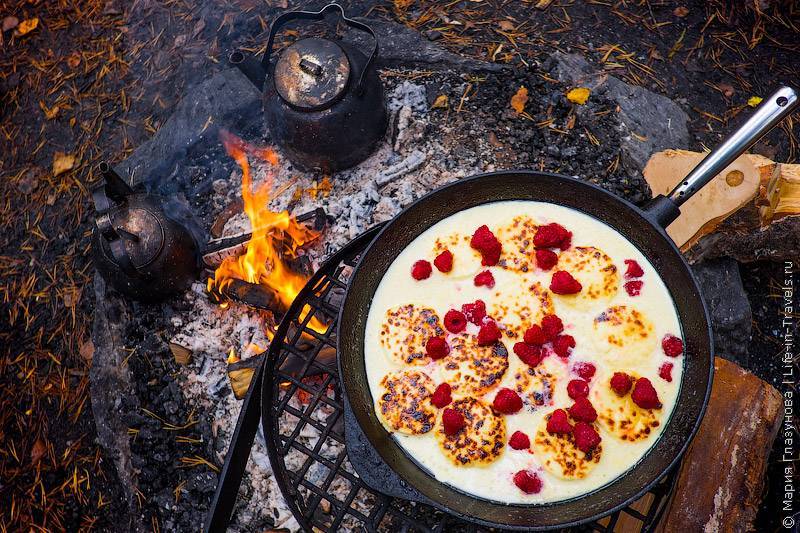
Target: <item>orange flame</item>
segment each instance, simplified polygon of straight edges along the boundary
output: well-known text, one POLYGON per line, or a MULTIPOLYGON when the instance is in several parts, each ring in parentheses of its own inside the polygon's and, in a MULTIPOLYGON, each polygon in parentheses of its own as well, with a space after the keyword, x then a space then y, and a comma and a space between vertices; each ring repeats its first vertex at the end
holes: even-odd
MULTIPOLYGON (((268 172, 266 181, 253 190, 248 154, 257 157, 275 166, 278 162, 277 156, 272 149, 251 146, 231 133, 222 131, 221 138, 227 153, 238 163, 242 170, 242 195, 245 212, 251 222, 252 234, 245 253, 237 257, 227 257, 215 271, 214 285, 221 290, 234 279, 238 279, 265 286, 274 292, 283 309, 287 309, 307 282, 305 277, 287 267, 281 255, 293 256, 299 247, 318 237, 318 233, 297 222, 287 211, 273 212, 268 207, 273 180, 273 172, 268 172)), ((324 331, 327 327, 313 316, 308 326, 317 331, 324 331)))

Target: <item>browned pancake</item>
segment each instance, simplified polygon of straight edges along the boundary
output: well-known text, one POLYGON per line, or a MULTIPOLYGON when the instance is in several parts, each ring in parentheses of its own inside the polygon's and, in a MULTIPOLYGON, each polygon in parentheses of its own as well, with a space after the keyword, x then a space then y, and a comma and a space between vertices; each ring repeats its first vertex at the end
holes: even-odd
POLYGON ((593 247, 572 247, 559 255, 558 269, 567 271, 582 284, 582 289, 578 294, 563 296, 561 300, 582 308, 589 307, 597 303, 609 300, 615 296, 619 288, 619 273, 611 258, 600 249, 593 247))
POLYGON ((555 314, 551 293, 539 283, 535 282, 529 287, 528 291, 520 291, 510 288, 505 292, 498 291, 497 303, 490 305, 489 315, 506 327, 505 333, 508 338, 512 339, 521 340, 525 330, 533 324, 538 324, 544 315, 555 314))
POLYGON ((602 453, 602 444, 599 444, 587 454, 576 447, 573 436, 560 434, 556 435, 549 434, 546 429, 547 421, 545 416, 536 433, 533 445, 534 453, 539 459, 543 467, 554 475, 566 479, 583 479, 598 463, 602 453))
POLYGON ((443 452, 455 464, 459 466, 473 466, 492 462, 501 455, 506 441, 506 430, 504 418, 494 413, 490 408, 474 398, 464 398, 454 402, 449 407, 462 413, 466 422, 466 426, 456 434, 451 436, 445 434, 441 421, 440 415, 435 434, 443 452))
POLYGON ((533 368, 526 365, 521 365, 514 374, 514 383, 513 388, 531 407, 536 408, 552 404, 555 388, 558 381, 557 377, 550 373, 544 368, 540 366, 533 368))
POLYGON ((459 395, 481 395, 498 385, 508 367, 508 352, 504 345, 499 342, 489 346, 482 346, 478 345, 476 336, 463 333, 450 339, 451 353, 441 360, 442 366, 442 379, 451 385, 453 391, 459 395))
MULTIPOLYGON (((600 382, 600 386, 592 388, 592 402, 598 413, 598 422, 612 435, 621 441, 634 442, 648 438, 659 427, 662 411, 655 409, 644 409, 636 405, 631 398, 630 393, 622 397, 618 395, 607 385, 611 377, 608 376, 600 382)), ((635 378, 636 374, 630 373, 635 378)))
POLYGON ((657 345, 654 326, 643 313, 634 308, 623 305, 611 306, 596 316, 593 322, 593 338, 595 346, 605 359, 619 368, 623 367, 632 366, 647 360, 652 354, 657 345))
POLYGON ((387 374, 381 381, 381 395, 378 400, 378 412, 381 416, 385 425, 391 430, 407 434, 424 434, 431 430, 435 424, 436 408, 430 403, 430 396, 435 388, 432 379, 421 371, 413 370, 387 374))
POLYGON ((499 266, 506 269, 521 272, 527 272, 534 269, 535 265, 533 238, 539 226, 528 216, 516 216, 509 225, 497 229, 496 236, 503 246, 503 252, 499 266))
POLYGON ((427 356, 425 347, 427 340, 431 337, 444 335, 445 331, 442 327, 439 316, 431 309, 410 304, 388 309, 386 319, 381 327, 380 336, 380 344, 391 356, 396 361, 407 364, 427 364, 432 360, 427 356))

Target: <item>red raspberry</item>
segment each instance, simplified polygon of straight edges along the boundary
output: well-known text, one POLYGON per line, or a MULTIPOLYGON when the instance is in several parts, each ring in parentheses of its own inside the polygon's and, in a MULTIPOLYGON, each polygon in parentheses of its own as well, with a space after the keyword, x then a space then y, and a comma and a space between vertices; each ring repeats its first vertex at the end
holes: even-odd
POLYGON ((658 398, 657 393, 650 380, 643 377, 636 380, 631 394, 631 398, 637 406, 647 409, 658 409, 663 406, 658 398))
POLYGON ((663 379, 668 382, 672 382, 672 377, 673 363, 666 362, 661 365, 659 369, 659 376, 663 379))
POLYGON ((454 435, 466 426, 466 421, 462 413, 452 408, 443 410, 442 419, 443 428, 446 435, 454 435))
POLYGON ((639 280, 632 280, 634 281, 629 281, 624 284, 624 287, 629 296, 638 296, 640 293, 643 285, 643 281, 639 280))
POLYGON ((533 240, 535 248, 551 248, 558 247, 565 251, 571 244, 572 233, 559 224, 555 223, 551 223, 538 228, 533 240))
POLYGON ((497 264, 502 250, 502 246, 500 242, 485 224, 476 230, 471 239, 470 246, 481 253, 482 257, 482 265, 487 266, 491 266, 497 264))
POLYGON ((632 378, 628 374, 620 372, 615 372, 610 381, 610 386, 619 396, 623 396, 629 392, 632 386, 632 378))
POLYGON ((667 356, 674 357, 678 357, 683 353, 684 349, 683 341, 679 338, 668 333, 662 340, 662 348, 664 352, 667 356))
POLYGON ((577 422, 574 428, 574 433, 575 443, 578 448, 585 453, 587 453, 601 442, 601 438, 597 431, 590 425, 584 422, 577 422))
POLYGON ((519 411, 522 407, 522 400, 518 394, 514 390, 507 388, 501 388, 498 392, 493 401, 493 405, 494 409, 503 414, 513 414, 519 411))
POLYGON ((547 424, 547 431, 551 434, 571 434, 573 430, 573 426, 569 423, 566 411, 562 409, 556 409, 549 417, 547 424))
POLYGON ((546 249, 540 249, 535 251, 536 262, 537 266, 541 269, 546 271, 552 269, 556 265, 558 261, 558 257, 556 253, 550 250, 546 249))
POLYGON ((469 321, 470 322, 476 325, 481 325, 483 320, 486 316, 486 305, 482 300, 478 299, 474 303, 462 304, 461 310, 469 321))
POLYGON ((520 431, 515 431, 512 435, 509 440, 509 444, 511 448, 516 450, 529 449, 530 445, 530 440, 528 436, 524 433, 520 431))
POLYGON ((541 326, 547 341, 551 341, 565 329, 562 320, 556 315, 545 315, 541 321, 541 326))
POLYGON ((526 344, 535 345, 539 346, 547 342, 547 338, 541 326, 537 325, 533 325, 525 331, 524 336, 524 340, 526 344))
POLYGON ((430 276, 432 272, 432 268, 430 262, 423 260, 419 260, 414 263, 411 271, 412 277, 416 280, 422 280, 426 279, 430 276))
POLYGON ((513 350, 516 355, 526 364, 532 367, 537 366, 542 360, 544 356, 542 348, 539 346, 532 346, 521 342, 519 342, 514 345, 513 350))
POLYGON ((572 350, 576 345, 574 337, 570 335, 558 335, 553 342, 553 349, 559 357, 569 357, 572 350))
POLYGON ((589 387, 587 382, 583 379, 574 379, 569 382, 567 386, 567 391, 570 398, 575 399, 580 398, 587 397, 589 393, 589 387))
POLYGON ((579 362, 573 366, 573 370, 578 376, 587 381, 589 381, 594 376, 596 371, 596 367, 591 363, 583 362, 579 362))
POLYGON ((453 254, 449 250, 445 250, 438 255, 434 260, 434 264, 440 272, 447 273, 451 271, 453 267, 453 254))
POLYGON ((597 413, 590 401, 586 397, 581 397, 576 399, 573 405, 569 409, 570 416, 575 420, 589 423, 594 422, 597 418, 597 413))
POLYGON ((491 289, 495 286, 495 280, 491 271, 485 270, 475 276, 474 281, 474 286, 485 286, 491 289))
POLYGON ((562 295, 576 294, 582 290, 582 286, 569 272, 563 271, 557 271, 553 274, 549 288, 551 291, 557 294, 562 295))
POLYGON ((443 337, 430 337, 426 343, 426 352, 429 357, 434 360, 438 360, 448 355, 450 351, 450 348, 446 341, 443 337))
POLYGON ((543 483, 536 473, 531 473, 525 470, 521 470, 516 473, 513 478, 515 485, 521 490, 527 494, 535 494, 541 491, 543 483))
POLYGON ((627 279, 636 278, 643 276, 644 272, 638 262, 632 259, 623 260, 627 267, 624 277, 627 279))
POLYGON ((501 332, 497 325, 494 321, 490 320, 481 326, 477 337, 479 346, 487 346, 495 344, 501 337, 501 332))
POLYGON ((448 405, 452 402, 451 391, 451 386, 447 383, 441 383, 435 390, 431 397, 431 403, 438 408, 442 408, 448 405))
POLYGON ((452 333, 459 333, 465 329, 467 322, 464 314, 456 310, 451 309, 444 315, 444 325, 447 330, 452 333))

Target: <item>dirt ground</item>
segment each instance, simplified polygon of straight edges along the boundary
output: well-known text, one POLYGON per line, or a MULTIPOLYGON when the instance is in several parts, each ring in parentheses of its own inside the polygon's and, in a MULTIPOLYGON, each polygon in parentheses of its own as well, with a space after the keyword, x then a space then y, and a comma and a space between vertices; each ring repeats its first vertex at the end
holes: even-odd
MULTIPOLYGON (((0 346, 0 530, 114 529, 114 519, 121 503, 112 471, 105 464, 97 446, 88 397, 88 369, 91 364, 92 267, 89 255, 91 204, 88 190, 98 177, 92 170, 100 160, 121 161, 155 132, 190 86, 223 67, 225 55, 233 44, 261 51, 270 19, 287 5, 286 0, 133 1, 10 0, 0 7, 3 29, 0 45, 0 189, 3 198, 0 213, 0 346)), ((454 52, 526 69, 555 50, 579 52, 609 73, 674 99, 689 113, 698 148, 712 145, 736 122, 752 97, 765 96, 782 81, 800 80, 800 8, 793 2, 552 1, 544 2, 511 0, 455 1, 397 0, 393 2, 354 0, 342 4, 353 14, 401 21, 454 52)), ((798 162, 800 143, 798 116, 759 145, 756 151, 780 161, 798 162)), ((751 347, 751 359, 773 357, 778 345, 769 322, 777 315, 762 305, 753 312, 758 326, 751 347)), ((775 268, 762 264, 742 268, 746 288, 767 297, 775 268)), ((320 7, 324 2, 288 2, 288 7, 320 7)))

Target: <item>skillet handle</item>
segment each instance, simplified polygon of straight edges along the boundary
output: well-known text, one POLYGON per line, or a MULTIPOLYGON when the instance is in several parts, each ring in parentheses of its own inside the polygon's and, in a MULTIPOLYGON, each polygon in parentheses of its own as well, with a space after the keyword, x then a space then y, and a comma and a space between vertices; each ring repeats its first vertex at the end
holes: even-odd
POLYGON ((663 227, 668 226, 680 213, 680 206, 684 203, 786 117, 791 114, 800 102, 796 91, 791 87, 783 86, 762 102, 751 117, 719 146, 708 154, 668 195, 660 195, 652 199, 644 208, 646 213, 663 227))

